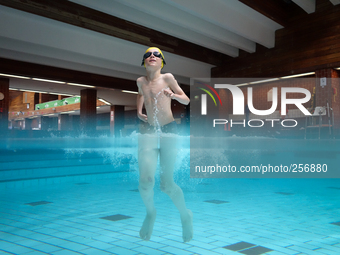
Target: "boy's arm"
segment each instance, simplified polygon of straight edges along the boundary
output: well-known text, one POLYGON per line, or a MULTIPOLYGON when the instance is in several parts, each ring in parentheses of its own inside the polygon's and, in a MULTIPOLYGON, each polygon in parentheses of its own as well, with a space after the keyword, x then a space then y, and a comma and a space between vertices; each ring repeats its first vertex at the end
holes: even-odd
POLYGON ((190 100, 184 92, 180 87, 177 82, 173 75, 169 73, 168 73, 166 74, 165 75, 165 79, 171 89, 172 90, 168 89, 164 90, 165 95, 169 96, 171 99, 175 99, 176 100, 182 104, 187 105, 189 104, 190 100))
POLYGON ((137 115, 139 119, 145 122, 147 122, 147 115, 143 114, 142 112, 144 101, 144 97, 140 90, 140 84, 138 78, 137 81, 138 90, 137 101, 137 115))

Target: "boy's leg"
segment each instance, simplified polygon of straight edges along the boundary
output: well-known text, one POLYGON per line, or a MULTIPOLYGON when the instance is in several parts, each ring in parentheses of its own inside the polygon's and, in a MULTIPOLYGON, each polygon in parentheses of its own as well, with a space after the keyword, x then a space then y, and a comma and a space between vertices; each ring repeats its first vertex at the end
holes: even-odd
POLYGON ((155 182, 155 173, 157 165, 159 151, 158 148, 158 139, 155 135, 148 134, 144 135, 140 135, 138 139, 138 153, 139 175, 139 191, 143 201, 146 207, 147 214, 143 223, 142 227, 140 231, 140 237, 145 240, 149 240, 151 236, 156 216, 156 210, 154 206, 154 192, 153 190, 155 182))
POLYGON ((179 211, 181 217, 183 233, 183 241, 187 242, 191 240, 193 235, 192 212, 186 208, 184 196, 182 189, 174 182, 173 176, 175 163, 177 155, 177 136, 168 136, 166 135, 160 138, 160 163, 161 169, 160 173, 161 189, 164 192, 169 195, 175 205, 179 211))

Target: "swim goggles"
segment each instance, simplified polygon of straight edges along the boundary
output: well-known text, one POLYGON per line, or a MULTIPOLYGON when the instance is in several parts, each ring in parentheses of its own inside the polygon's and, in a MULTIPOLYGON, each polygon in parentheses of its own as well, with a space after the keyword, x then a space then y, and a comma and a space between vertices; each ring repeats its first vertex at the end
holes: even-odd
POLYGON ((143 56, 142 64, 141 64, 143 67, 145 59, 149 58, 152 54, 153 55, 158 58, 161 58, 163 62, 162 68, 164 64, 165 65, 166 63, 161 53, 160 53, 156 51, 154 52, 146 52, 143 56))

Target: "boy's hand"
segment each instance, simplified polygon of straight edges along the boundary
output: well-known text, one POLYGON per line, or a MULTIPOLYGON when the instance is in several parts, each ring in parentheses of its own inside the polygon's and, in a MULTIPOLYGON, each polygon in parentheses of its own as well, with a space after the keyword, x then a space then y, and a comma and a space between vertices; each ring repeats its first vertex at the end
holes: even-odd
POLYGON ((166 96, 171 98, 172 100, 174 96, 175 95, 172 90, 168 89, 164 89, 164 93, 166 96))
POLYGON ((140 113, 138 114, 137 114, 139 119, 145 122, 147 122, 147 115, 140 113))

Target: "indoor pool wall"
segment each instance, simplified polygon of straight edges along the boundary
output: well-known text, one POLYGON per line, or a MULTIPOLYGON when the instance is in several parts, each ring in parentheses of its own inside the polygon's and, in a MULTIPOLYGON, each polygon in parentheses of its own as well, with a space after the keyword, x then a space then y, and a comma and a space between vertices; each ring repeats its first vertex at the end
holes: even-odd
POLYGON ((94 139, 88 138, 79 139, 75 138, 53 138, 49 139, 43 138, 41 139, 13 139, 5 141, 2 145, 0 159, 0 187, 4 188, 9 187, 22 187, 34 185, 49 185, 55 183, 74 181, 84 181, 90 179, 94 179, 113 178, 113 174, 121 173, 130 169, 130 164, 135 164, 136 159, 131 153, 131 148, 127 148, 123 141, 119 141, 119 146, 117 150, 117 140, 106 138, 98 138, 94 139))
MULTIPOLYGON (((60 138, 56 137, 52 138, 28 139, 23 138, 17 139, 4 139, 0 146, 1 153, 0 158, 0 188, 23 187, 38 185, 48 185, 56 183, 70 182, 112 178, 123 176, 127 173, 133 173, 138 180, 137 145, 138 135, 134 134, 129 137, 125 138, 100 137, 94 138, 87 137, 83 138, 60 138)), ((189 137, 183 137, 179 142, 179 147, 178 158, 176 161, 176 168, 181 168, 183 172, 177 172, 175 175, 180 177, 184 175, 189 176, 189 172, 186 172, 184 168, 189 166, 189 137)))

